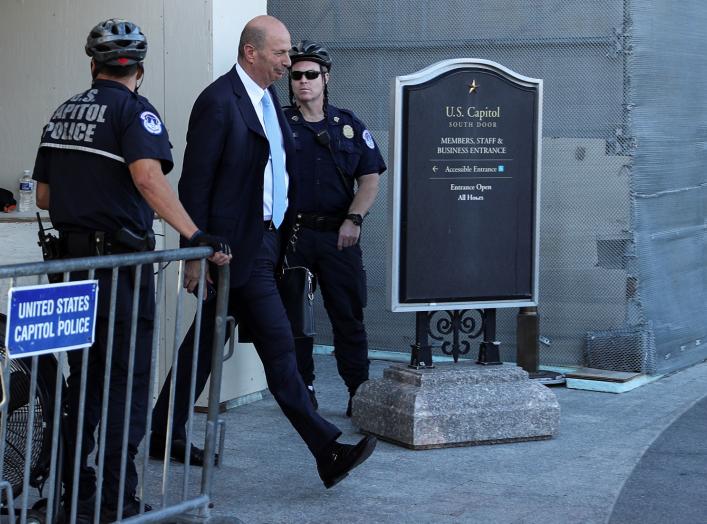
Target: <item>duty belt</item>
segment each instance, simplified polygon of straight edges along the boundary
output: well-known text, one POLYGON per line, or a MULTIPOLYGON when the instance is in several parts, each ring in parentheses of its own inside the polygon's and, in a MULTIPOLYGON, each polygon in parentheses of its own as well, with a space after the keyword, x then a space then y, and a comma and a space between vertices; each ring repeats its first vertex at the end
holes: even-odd
POLYGON ((83 257, 149 251, 153 250, 155 246, 154 232, 150 231, 144 235, 139 236, 124 228, 115 233, 110 233, 98 231, 60 231, 59 244, 63 256, 74 257, 83 257))
POLYGON ((344 219, 342 216, 323 215, 307 213, 298 213, 296 216, 296 223, 301 226, 310 229, 318 231, 338 231, 344 219))

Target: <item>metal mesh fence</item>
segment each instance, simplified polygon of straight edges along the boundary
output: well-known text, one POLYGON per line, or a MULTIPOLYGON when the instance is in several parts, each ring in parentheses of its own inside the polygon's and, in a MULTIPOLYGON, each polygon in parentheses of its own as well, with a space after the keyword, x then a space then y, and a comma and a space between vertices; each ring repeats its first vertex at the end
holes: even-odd
MULTIPOLYGON (((691 45, 704 41, 707 11, 697 0, 687 2, 679 15, 673 15, 668 1, 642 2, 627 0, 473 0, 469 1, 389 0, 269 0, 268 12, 286 22, 294 41, 309 39, 321 41, 334 57, 328 94, 333 104, 351 109, 366 123, 387 159, 393 77, 411 73, 443 59, 469 57, 495 61, 521 74, 544 79, 544 98, 540 225, 540 281, 541 363, 655 372, 677 365, 664 356, 682 345, 689 345, 692 361, 706 353, 707 281, 705 270, 705 175, 700 169, 705 159, 705 103, 698 105, 702 120, 688 125, 690 108, 683 107, 686 93, 704 103, 705 91, 697 92, 696 77, 704 88, 706 67, 697 70, 690 65, 694 57, 703 67, 705 60, 689 43, 668 38, 684 23, 693 28, 691 45), (691 78, 666 94, 662 60, 670 62, 669 75, 689 67, 691 78), (671 98, 666 115, 657 108, 671 98), (688 57, 675 58, 686 49, 694 49, 688 57), (666 132, 679 124, 683 133, 666 132), (687 205, 686 214, 670 212, 687 205)), ((362 243, 368 278, 369 300, 366 316, 370 348, 407 351, 414 340, 414 314, 392 313, 385 308, 389 241, 386 180, 367 220, 362 243)), ((498 333, 504 361, 515 361, 516 310, 498 310, 498 333)), ((332 344, 329 323, 320 301, 317 310, 318 343, 332 344)), ((288 95, 284 81, 278 86, 283 101, 288 95)), ((435 256, 420 245, 419 256, 435 256)))

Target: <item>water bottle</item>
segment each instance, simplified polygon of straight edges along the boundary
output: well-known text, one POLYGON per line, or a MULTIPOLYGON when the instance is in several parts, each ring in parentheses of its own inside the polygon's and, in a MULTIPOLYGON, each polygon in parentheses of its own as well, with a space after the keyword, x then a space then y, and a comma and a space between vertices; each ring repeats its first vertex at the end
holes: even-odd
POLYGON ((34 193, 35 183, 31 176, 31 172, 28 170, 24 170, 23 174, 20 179, 20 187, 19 191, 20 195, 19 202, 19 206, 18 210, 22 212, 34 211, 34 205, 35 197, 34 193))

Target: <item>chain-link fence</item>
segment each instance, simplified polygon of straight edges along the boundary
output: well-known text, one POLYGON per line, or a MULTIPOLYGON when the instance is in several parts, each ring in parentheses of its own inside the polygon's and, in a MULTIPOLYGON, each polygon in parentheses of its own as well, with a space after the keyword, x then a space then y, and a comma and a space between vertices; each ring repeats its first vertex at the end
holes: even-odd
MULTIPOLYGON (((545 364, 582 365, 612 369, 659 372, 687 365, 707 357, 707 261, 705 209, 706 101, 707 60, 701 52, 707 33, 707 6, 696 0, 681 3, 678 10, 667 0, 646 2, 635 0, 405 0, 269 0, 268 12, 286 22, 294 41, 305 38, 322 41, 334 58, 329 87, 330 102, 351 109, 366 123, 386 157, 388 144, 393 77, 408 74, 444 59, 466 57, 493 60, 521 74, 544 79, 543 150, 540 225, 540 282, 541 362, 545 364)), ((414 314, 390 313, 386 308, 386 273, 390 228, 388 222, 386 181, 367 220, 362 243, 368 276, 369 302, 366 315, 370 348, 407 351, 414 340, 414 314)), ((498 310, 498 332, 504 360, 515 361, 516 310, 498 310)), ((318 343, 331 344, 328 319, 318 303, 318 343)), ((278 86, 283 100, 288 96, 284 81, 278 86)), ((419 256, 435 256, 422 247, 419 256)))

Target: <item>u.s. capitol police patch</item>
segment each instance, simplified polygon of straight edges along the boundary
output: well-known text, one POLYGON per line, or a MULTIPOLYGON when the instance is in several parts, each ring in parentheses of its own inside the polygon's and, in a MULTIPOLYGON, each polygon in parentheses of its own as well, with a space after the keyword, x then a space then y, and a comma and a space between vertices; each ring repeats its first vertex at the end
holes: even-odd
POLYGON ((161 134, 163 127, 161 122, 159 118, 153 113, 149 111, 143 111, 140 115, 144 129, 151 134, 156 135, 161 134))
POLYGON ((375 148, 375 144, 371 134, 367 129, 365 129, 362 134, 362 138, 363 138, 366 144, 370 149, 374 149, 375 148))

